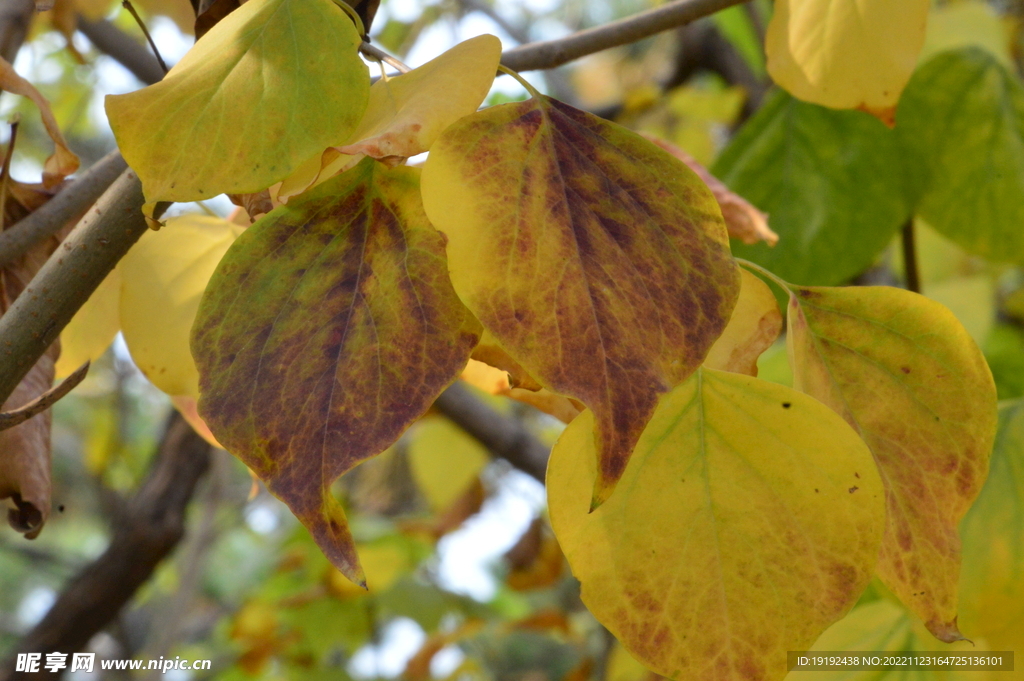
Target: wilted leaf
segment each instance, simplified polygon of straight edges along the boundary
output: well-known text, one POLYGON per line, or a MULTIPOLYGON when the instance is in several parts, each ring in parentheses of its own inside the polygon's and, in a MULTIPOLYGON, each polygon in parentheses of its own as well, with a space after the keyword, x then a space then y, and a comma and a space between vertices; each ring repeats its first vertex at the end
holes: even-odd
POLYGON ((956 625, 960 545, 957 526, 984 483, 996 427, 996 394, 991 374, 979 349, 949 310, 934 301, 901 289, 883 287, 793 288, 788 317, 788 337, 796 387, 824 402, 849 422, 871 448, 885 484, 888 514, 878 571, 883 582, 923 621, 938 639, 948 642, 961 637, 956 625))
POLYGON ((343 511, 328 488, 339 475, 389 446, 459 374, 479 336, 479 326, 457 299, 448 281, 442 238, 428 223, 418 199, 419 170, 405 167, 389 169, 368 158, 358 166, 265 216, 240 236, 221 263, 206 292, 195 324, 192 347, 201 376, 200 412, 219 441, 254 470, 310 530, 330 561, 356 582, 360 572, 343 511))
POLYGON ((769 98, 726 147, 711 171, 731 188, 771 216, 772 228, 781 238, 773 249, 764 243, 749 245, 733 242, 733 254, 761 265, 787 280, 808 284, 840 284, 868 269, 912 212, 903 187, 902 161, 894 132, 863 112, 837 111, 801 102, 781 92, 769 98))
POLYGON ((547 97, 487 108, 448 127, 432 148, 424 169, 423 194, 428 217, 446 235, 452 282, 460 297, 515 360, 543 385, 558 393, 574 397, 595 410, 602 474, 595 480, 594 501, 597 505, 610 495, 642 430, 654 410, 659 395, 687 377, 698 366, 725 325, 738 293, 739 276, 728 251, 726 230, 711 193, 686 166, 636 134, 547 97))
POLYGON ((595 420, 588 410, 568 426, 553 450, 546 479, 552 525, 576 577, 580 579, 584 604, 639 661, 658 673, 677 679, 755 681, 779 678, 786 673, 786 651, 806 649, 824 629, 852 607, 873 573, 885 519, 884 490, 868 449, 852 429, 820 402, 793 390, 746 376, 703 369, 665 396, 640 439, 616 493, 602 507, 588 514, 589 489, 597 474, 591 430, 595 420))
POLYGON ((800 99, 834 108, 866 110, 891 123, 892 115, 901 93, 911 76, 924 40, 930 0, 904 0, 894 3, 889 0, 778 0, 767 30, 765 46, 768 72, 776 83, 800 99))
MULTIPOLYGON (((1024 402, 1019 400, 1002 406, 999 416, 999 429, 991 459, 990 473, 979 496, 960 524, 960 530, 963 541, 963 562, 960 583, 961 602, 959 622, 967 637, 982 636, 994 650, 1024 650, 1024 402)), ((1015 664, 1020 676, 1020 660, 1015 664)))
POLYGON ((379 80, 371 87, 366 112, 351 141, 337 150, 349 155, 364 154, 375 158, 408 157, 427 151, 442 132, 457 120, 476 111, 486 96, 494 79, 501 53, 501 42, 494 36, 485 34, 460 43, 438 57, 406 74, 379 80))
MULTIPOLYGON (((471 359, 462 373, 461 377, 463 381, 491 395, 501 395, 529 405, 566 423, 574 419, 584 408, 580 402, 557 394, 539 386, 535 389, 515 388, 511 387, 509 373, 477 360, 471 359)), ((478 345, 473 354, 482 347, 478 345)))
POLYGON ((712 192, 721 210, 730 237, 749 245, 762 241, 773 247, 778 241, 780 237, 768 227, 768 215, 760 211, 741 196, 733 192, 692 156, 678 146, 652 136, 645 136, 683 162, 700 177, 712 192))
POLYGON ((304 160, 327 147, 346 140, 364 113, 369 85, 368 70, 357 54, 360 38, 350 18, 331 0, 250 0, 215 25, 160 82, 133 93, 107 97, 105 107, 120 150, 142 181, 147 202, 201 200, 223 193, 256 193, 287 176, 304 160))
POLYGON ((770 288, 758 277, 745 270, 741 270, 741 290, 736 306, 724 331, 712 346, 703 365, 709 368, 745 374, 757 377, 757 360, 778 338, 782 329, 782 316, 776 299, 770 288))
POLYGON ((43 183, 46 188, 52 188, 61 182, 63 178, 75 171, 79 166, 79 158, 69 149, 48 102, 34 86, 17 74, 10 63, 0 57, 0 89, 27 97, 33 101, 39 109, 41 118, 47 133, 55 144, 55 152, 44 162, 43 183))
MULTIPOLYGON (((41 531, 51 509, 51 439, 51 412, 47 410, 13 427, 0 431, 0 500, 11 498, 15 507, 8 510, 8 521, 16 530, 25 534, 27 538, 35 538, 41 531)), ((0 271, 0 315, 5 313, 22 292, 66 234, 69 228, 65 227, 53 236, 38 243, 16 261, 0 271)), ((60 351, 58 342, 52 344, 31 368, 0 408, 0 412, 10 412, 25 406, 51 389, 54 377, 54 362, 60 351)), ((3 177, 4 189, 10 193, 4 209, 4 218, 21 217, 44 203, 44 194, 33 191, 24 192, 25 187, 3 177)))
POLYGON ((547 587, 556 583, 562 575, 564 568, 564 556, 558 543, 543 517, 536 517, 504 557, 510 568, 505 581, 512 590, 522 591, 547 587))
POLYGON ((87 361, 93 362, 103 355, 114 339, 120 327, 120 309, 121 281, 120 268, 114 268, 74 316, 61 333, 61 352, 56 364, 56 376, 60 378, 68 375, 87 361))
POLYGON ((199 376, 189 348, 189 336, 205 288, 222 257, 243 229, 223 219, 194 214, 169 219, 160 231, 148 230, 120 263, 121 277, 120 311, 121 329, 133 360, 145 376, 159 389, 170 395, 199 396, 199 376))
MULTIPOLYGON (((0 431, 0 500, 11 498, 16 508, 7 511, 9 525, 30 539, 38 536, 51 511, 51 446, 50 437, 51 411, 46 411, 15 427, 0 431)), ((54 358, 59 352, 56 343, 29 371, 0 410, 7 411, 20 407, 50 389, 54 374, 54 358)))
POLYGON ((992 55, 975 47, 942 53, 917 70, 899 107, 897 133, 909 159, 916 210, 931 226, 972 253, 997 261, 1024 262, 1024 203, 1021 199, 1021 188, 1024 184, 1024 88, 1017 77, 1006 70, 992 55))

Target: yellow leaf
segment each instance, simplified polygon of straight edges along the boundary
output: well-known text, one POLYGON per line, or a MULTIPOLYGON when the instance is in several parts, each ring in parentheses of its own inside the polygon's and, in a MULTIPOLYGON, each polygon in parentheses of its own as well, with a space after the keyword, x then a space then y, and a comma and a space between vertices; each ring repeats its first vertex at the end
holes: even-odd
POLYGON ((211 28, 161 82, 130 94, 106 97, 106 110, 120 150, 141 179, 147 201, 194 201, 226 193, 256 193, 289 175, 308 157, 348 138, 364 112, 369 84, 367 68, 356 54, 360 39, 350 18, 331 0, 250 0, 211 28))
POLYGON ((776 298, 770 289, 760 278, 742 269, 741 290, 736 306, 724 331, 712 346, 703 365, 708 368, 745 374, 756 377, 758 373, 757 360, 778 338, 782 328, 782 317, 776 298))
POLYGON ((375 158, 408 157, 427 151, 440 134, 455 121, 476 111, 486 96, 494 79, 501 54, 501 42, 493 35, 482 35, 456 45, 438 57, 406 74, 377 81, 370 89, 368 105, 362 121, 348 143, 337 150, 349 155, 364 154, 375 158))
POLYGON ((824 402, 847 420, 870 446, 886 486, 888 517, 878 570, 881 580, 925 623, 938 639, 949 642, 961 638, 956 624, 960 545, 957 526, 984 483, 996 427, 996 389, 982 353, 950 311, 938 303, 902 289, 879 287, 811 288, 791 287, 788 340, 796 387, 824 402))
POLYGON ((664 397, 640 439, 615 494, 597 510, 589 512, 589 491, 597 474, 592 415, 588 410, 569 425, 552 451, 547 480, 551 523, 576 577, 582 581, 582 601, 637 659, 659 674, 689 681, 756 681, 781 678, 786 672, 787 650, 807 649, 824 629, 852 607, 873 573, 885 519, 884 489, 868 449, 853 430, 819 401, 785 387, 746 376, 703 368, 664 397))
POLYGON ((135 363, 151 382, 167 394, 198 397, 198 374, 189 349, 189 334, 204 290, 219 261, 242 229, 222 219, 198 215, 189 215, 170 219, 160 231, 147 231, 120 263, 122 282, 120 304, 121 327, 126 343, 135 363))
POLYGON ((195 13, 189 0, 132 0, 136 5, 144 10, 147 15, 162 15, 171 19, 183 34, 192 35, 194 31, 195 13))
POLYGON ((370 89, 367 108, 358 127, 344 144, 315 155, 305 161, 285 179, 278 193, 278 199, 283 201, 308 189, 353 166, 364 154, 375 158, 408 157, 427 151, 443 130, 460 118, 476 111, 488 92, 496 73, 501 51, 501 42, 492 35, 482 35, 459 44, 428 63, 405 74, 377 81, 370 89))
POLYGON ((95 361, 104 353, 114 339, 120 327, 119 306, 121 287, 120 268, 115 268, 101 283, 61 333, 61 353, 56 365, 56 374, 59 379, 65 377, 87 361, 95 361))
POLYGON ((467 488, 475 480, 490 458, 485 449, 473 438, 445 418, 431 418, 420 421, 410 433, 409 460, 414 478, 435 513, 446 510, 467 488))
POLYGON ((766 36, 767 69, 774 81, 799 99, 834 108, 867 110, 891 124, 894 108, 915 67, 924 39, 930 0, 777 0, 766 36))
POLYGON ((79 159, 68 147, 51 109, 49 103, 35 87, 16 73, 12 65, 0 56, 0 89, 9 92, 27 97, 38 107, 45 130, 56 146, 53 154, 45 160, 43 175, 43 184, 48 189, 54 187, 68 175, 74 172, 79 166, 79 159))
POLYGON ((596 413, 602 475, 595 481, 594 502, 597 506, 611 494, 641 431, 654 410, 658 397, 692 374, 726 324, 738 294, 739 276, 730 254, 724 221, 709 189, 681 162, 629 130, 549 98, 542 98, 491 107, 461 119, 446 130, 433 146, 423 171, 422 193, 427 216, 446 235, 451 282, 462 300, 511 357, 542 385, 559 394, 579 399, 596 413))

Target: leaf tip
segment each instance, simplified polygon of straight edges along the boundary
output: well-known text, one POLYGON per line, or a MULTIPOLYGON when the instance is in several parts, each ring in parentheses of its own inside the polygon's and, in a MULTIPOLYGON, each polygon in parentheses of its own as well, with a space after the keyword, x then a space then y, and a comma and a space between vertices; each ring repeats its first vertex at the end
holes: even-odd
POLYGON ((967 641, 974 645, 974 642, 962 635, 958 628, 957 617, 954 617, 951 621, 945 622, 934 620, 930 620, 926 625, 929 631, 939 640, 945 643, 953 643, 959 641, 967 641))

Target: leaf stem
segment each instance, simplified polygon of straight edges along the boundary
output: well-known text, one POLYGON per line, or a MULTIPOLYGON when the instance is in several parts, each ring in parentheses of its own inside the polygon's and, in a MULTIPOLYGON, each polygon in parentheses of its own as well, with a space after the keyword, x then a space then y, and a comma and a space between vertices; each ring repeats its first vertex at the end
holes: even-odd
POLYGON ((411 67, 380 49, 364 41, 360 45, 359 50, 362 54, 375 61, 388 64, 403 74, 412 71, 411 67))
POLYGON ((530 94, 535 99, 540 100, 542 96, 531 84, 515 71, 499 63, 498 70, 501 72, 512 77, 520 83, 530 94))
POLYGON ((913 217, 910 217, 902 228, 901 238, 902 252, 904 263, 906 288, 911 291, 917 293, 921 293, 920 277, 917 258, 913 217))
POLYGON ((790 294, 792 294, 791 284, 783 280, 776 275, 764 268, 756 264, 741 258, 735 258, 736 262, 742 266, 754 271, 768 278, 785 291, 790 294))
POLYGON ((141 29, 165 75, 169 70, 160 53, 144 22, 134 7, 130 0, 122 0, 122 5, 133 17, 141 29))

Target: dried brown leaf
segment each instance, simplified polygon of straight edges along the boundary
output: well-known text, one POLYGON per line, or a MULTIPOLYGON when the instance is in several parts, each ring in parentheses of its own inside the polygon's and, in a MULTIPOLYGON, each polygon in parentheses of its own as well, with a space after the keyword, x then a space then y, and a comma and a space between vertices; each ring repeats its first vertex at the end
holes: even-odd
POLYGON ((683 162, 701 178, 712 192, 720 206, 730 236, 739 240, 748 245, 763 241, 773 247, 779 240, 778 235, 768 227, 768 215, 756 208, 742 197, 728 189, 724 183, 713 175, 693 157, 677 146, 652 136, 647 136, 648 139, 683 162))
POLYGON ((0 57, 0 89, 30 98, 39 108, 42 120, 48 134, 55 143, 55 152, 44 163, 43 182, 44 188, 52 188, 79 167, 79 158, 70 150, 58 125, 48 102, 34 86, 16 73, 12 65, 0 57))

